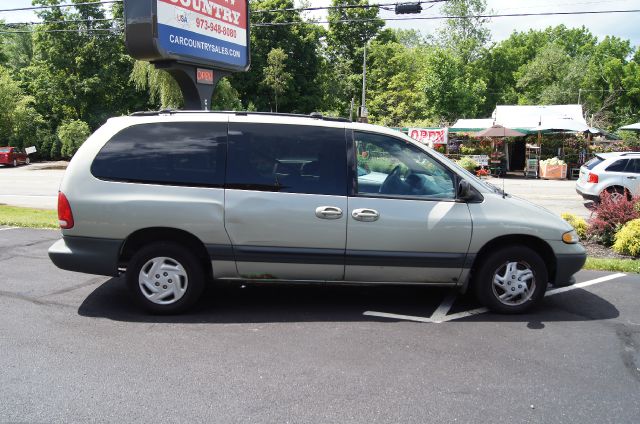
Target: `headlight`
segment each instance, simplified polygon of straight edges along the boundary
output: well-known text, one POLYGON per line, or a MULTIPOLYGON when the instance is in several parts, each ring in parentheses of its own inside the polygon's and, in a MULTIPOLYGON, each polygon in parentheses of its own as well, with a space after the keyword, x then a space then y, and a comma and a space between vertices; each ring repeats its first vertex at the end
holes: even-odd
POLYGON ((575 230, 573 230, 563 233, 562 238, 563 242, 567 243, 568 244, 575 244, 579 242, 579 238, 575 230))

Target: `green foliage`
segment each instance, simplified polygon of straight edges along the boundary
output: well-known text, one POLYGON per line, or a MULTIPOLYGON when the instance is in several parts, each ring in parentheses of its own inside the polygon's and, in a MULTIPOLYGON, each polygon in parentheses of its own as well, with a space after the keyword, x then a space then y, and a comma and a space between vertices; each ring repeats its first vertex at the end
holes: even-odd
POLYGON ((53 210, 46 210, 0 205, 0 225, 39 228, 59 228, 57 212, 53 210))
POLYGON ((457 18, 461 16, 469 16, 487 14, 487 9, 486 0, 448 0, 442 7, 442 11, 446 16, 457 17, 446 20, 446 24, 440 30, 439 34, 440 44, 458 56, 462 64, 466 65, 475 60, 479 59, 483 48, 490 39, 491 36, 490 31, 485 25, 489 22, 489 18, 479 18, 475 17, 463 18, 457 18))
POLYGON ((476 161, 471 158, 467 156, 465 156, 460 159, 456 161, 460 166, 470 172, 474 172, 475 170, 479 165, 476 161))
POLYGON ((273 92, 275 97, 275 112, 278 113, 278 96, 283 94, 292 80, 292 74, 286 71, 286 62, 288 55, 280 48, 275 48, 270 51, 267 57, 267 65, 264 69, 264 75, 263 84, 270 88, 273 92))
POLYGON ((614 243, 612 247, 615 252, 622 254, 634 256, 640 256, 640 219, 635 219, 628 222, 617 231, 614 238, 614 243))
POLYGON ((585 239, 587 235, 587 231, 588 225, 586 221, 582 218, 570 213, 562 213, 561 217, 571 225, 576 231, 580 239, 585 239))
POLYGON ((90 135, 90 129, 87 123, 79 120, 71 120, 73 121, 63 122, 58 128, 57 135, 61 143, 61 155, 64 157, 72 157, 78 149, 90 135))
POLYGON ((367 169, 371 172, 379 172, 389 174, 398 163, 388 158, 371 158, 365 159, 359 158, 359 164, 367 169))
POLYGON ((614 259, 596 258, 588 257, 584 266, 583 269, 590 270, 596 270, 611 271, 640 273, 640 260, 630 259, 614 259))
POLYGON ((150 102, 158 104, 160 108, 180 108, 183 104, 183 97, 178 85, 171 75, 164 71, 156 69, 151 63, 139 61, 134 62, 130 76, 130 81, 134 84, 136 89, 140 91, 144 90, 148 90, 150 102))

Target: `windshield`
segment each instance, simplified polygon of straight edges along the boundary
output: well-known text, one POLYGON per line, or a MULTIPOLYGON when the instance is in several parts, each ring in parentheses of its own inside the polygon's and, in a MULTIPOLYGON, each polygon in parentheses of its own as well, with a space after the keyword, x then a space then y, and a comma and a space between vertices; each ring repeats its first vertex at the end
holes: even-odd
POLYGON ((2 147, 4 148, 0 148, 0 153, 6 153, 11 151, 11 148, 7 147, 2 147))

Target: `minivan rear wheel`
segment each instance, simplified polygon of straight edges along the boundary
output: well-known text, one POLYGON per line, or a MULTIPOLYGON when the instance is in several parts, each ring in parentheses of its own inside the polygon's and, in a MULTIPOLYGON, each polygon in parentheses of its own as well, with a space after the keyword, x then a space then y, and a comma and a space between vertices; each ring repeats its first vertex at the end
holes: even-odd
POLYGON ((490 253, 482 262, 476 271, 474 279, 475 292, 480 302, 494 312, 512 314, 524 312, 539 302, 544 295, 548 282, 548 272, 544 262, 538 253, 531 249, 523 246, 511 246, 502 248, 490 253))
POLYGON ((148 244, 135 253, 128 265, 126 275, 127 284, 140 304, 148 311, 159 314, 174 314, 184 312, 198 300, 204 288, 205 274, 202 266, 194 255, 180 245, 167 242, 148 244))

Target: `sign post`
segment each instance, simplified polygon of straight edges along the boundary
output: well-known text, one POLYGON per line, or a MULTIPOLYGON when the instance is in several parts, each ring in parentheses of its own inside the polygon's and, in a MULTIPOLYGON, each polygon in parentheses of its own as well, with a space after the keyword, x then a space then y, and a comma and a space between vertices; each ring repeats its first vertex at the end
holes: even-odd
POLYGON ((124 0, 125 24, 125 42, 130 55, 137 59, 151 62, 159 69, 166 70, 175 78, 182 91, 186 109, 208 109, 210 100, 219 79, 233 72, 247 71, 250 65, 249 39, 249 13, 248 0, 124 0))

